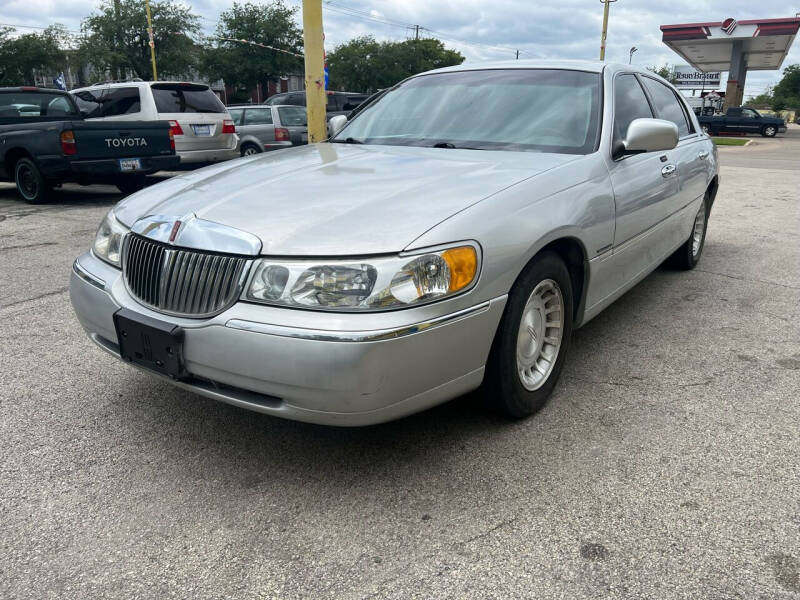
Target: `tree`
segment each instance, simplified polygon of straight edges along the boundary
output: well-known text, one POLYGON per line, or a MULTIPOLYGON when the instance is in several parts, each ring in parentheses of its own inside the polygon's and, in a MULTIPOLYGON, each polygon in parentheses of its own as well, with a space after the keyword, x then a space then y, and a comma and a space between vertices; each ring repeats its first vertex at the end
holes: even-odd
POLYGON ((459 52, 446 48, 440 40, 430 38, 409 40, 398 42, 377 42, 371 35, 355 38, 336 47, 328 56, 331 88, 350 91, 369 92, 391 86, 408 77, 417 73, 437 68, 461 64, 465 59, 459 52))
POLYGON ((773 88, 770 87, 763 93, 754 97, 747 101, 744 105, 746 106, 763 108, 766 107, 772 107, 774 102, 773 92, 773 88))
POLYGON ((288 7, 278 0, 270 4, 234 3, 230 9, 222 13, 216 29, 214 44, 207 47, 201 65, 201 72, 213 79, 222 79, 229 85, 251 89, 259 83, 263 85, 284 75, 295 72, 304 72, 303 58, 292 54, 302 55, 303 44, 301 32, 294 21, 297 9, 288 7), (272 50, 246 43, 254 42, 287 51, 272 50))
POLYGON ((68 34, 61 25, 56 24, 48 27, 40 33, 34 33, 24 34, 17 37, 11 37, 15 30, 7 27, 0 29, 0 86, 35 85, 35 71, 54 71, 62 68, 65 60, 65 53, 63 49, 66 45, 68 34))
POLYGON ((773 109, 777 111, 782 110, 788 107, 797 109, 800 108, 800 64, 796 64, 785 67, 782 79, 773 89, 773 109))
POLYGON ((652 72, 673 84, 676 83, 677 79, 674 72, 674 66, 667 64, 659 67, 655 66, 646 67, 648 70, 652 72))
MULTIPOLYGON (((80 49, 80 57, 92 67, 101 78, 109 74, 118 80, 130 73, 144 80, 152 80, 152 73, 145 3, 141 0, 103 0, 98 11, 82 21, 82 29, 86 35, 80 49)), ((178 77, 189 74, 197 64, 198 48, 191 36, 200 32, 199 18, 191 13, 189 7, 167 0, 153 0, 150 4, 159 77, 178 77)))

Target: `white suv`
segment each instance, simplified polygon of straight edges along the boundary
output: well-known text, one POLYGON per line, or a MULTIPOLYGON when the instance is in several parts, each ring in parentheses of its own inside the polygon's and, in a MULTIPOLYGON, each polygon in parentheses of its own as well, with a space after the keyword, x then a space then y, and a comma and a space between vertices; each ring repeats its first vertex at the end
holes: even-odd
POLYGON ((238 139, 233 122, 225 106, 207 85, 194 83, 161 81, 155 82, 132 81, 116 83, 103 83, 71 91, 85 117, 91 120, 118 120, 131 121, 169 120, 172 126, 177 154, 181 157, 181 164, 223 161, 240 156, 237 149, 238 139))

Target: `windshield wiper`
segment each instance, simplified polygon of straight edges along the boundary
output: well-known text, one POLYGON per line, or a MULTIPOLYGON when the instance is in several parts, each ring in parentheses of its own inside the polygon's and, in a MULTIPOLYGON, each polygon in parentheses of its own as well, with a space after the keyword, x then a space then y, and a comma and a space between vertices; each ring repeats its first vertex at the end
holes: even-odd
POLYGON ((430 146, 435 148, 458 149, 483 150, 487 148, 483 148, 464 146, 457 146, 450 142, 439 142, 430 146))
POLYGON ((338 143, 357 144, 364 144, 364 142, 360 140, 356 139, 352 137, 349 137, 343 140, 332 140, 332 143, 338 143))

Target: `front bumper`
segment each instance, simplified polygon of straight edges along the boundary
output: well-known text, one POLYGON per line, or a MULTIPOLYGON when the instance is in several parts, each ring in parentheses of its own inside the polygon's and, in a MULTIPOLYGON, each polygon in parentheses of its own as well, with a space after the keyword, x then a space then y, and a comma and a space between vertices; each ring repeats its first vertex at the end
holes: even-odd
POLYGON ((239 303, 212 319, 198 320, 169 317, 140 306, 129 294, 119 271, 87 253, 76 260, 71 278, 70 294, 74 310, 90 338, 108 352, 120 358, 112 315, 121 307, 184 327, 184 362, 192 378, 187 381, 169 381, 182 388, 241 407, 276 416, 327 425, 356 426, 389 421, 435 405, 479 387, 491 345, 506 302, 505 296, 447 313, 447 301, 413 309, 383 313, 361 314, 324 313, 239 303))

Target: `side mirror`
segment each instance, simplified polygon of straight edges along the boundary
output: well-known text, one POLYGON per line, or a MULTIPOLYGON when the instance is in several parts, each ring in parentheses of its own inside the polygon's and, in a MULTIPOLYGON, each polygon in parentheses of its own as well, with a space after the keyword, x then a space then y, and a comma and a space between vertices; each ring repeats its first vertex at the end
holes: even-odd
POLYGON ((333 137, 339 133, 343 129, 347 122, 347 117, 343 115, 336 115, 329 120, 328 128, 329 130, 329 136, 333 137))
POLYGON ((679 134, 677 126, 669 121, 651 118, 640 118, 632 121, 628 128, 626 138, 623 142, 619 142, 614 149, 614 158, 619 158, 623 156, 642 153, 671 150, 677 146, 679 134))

